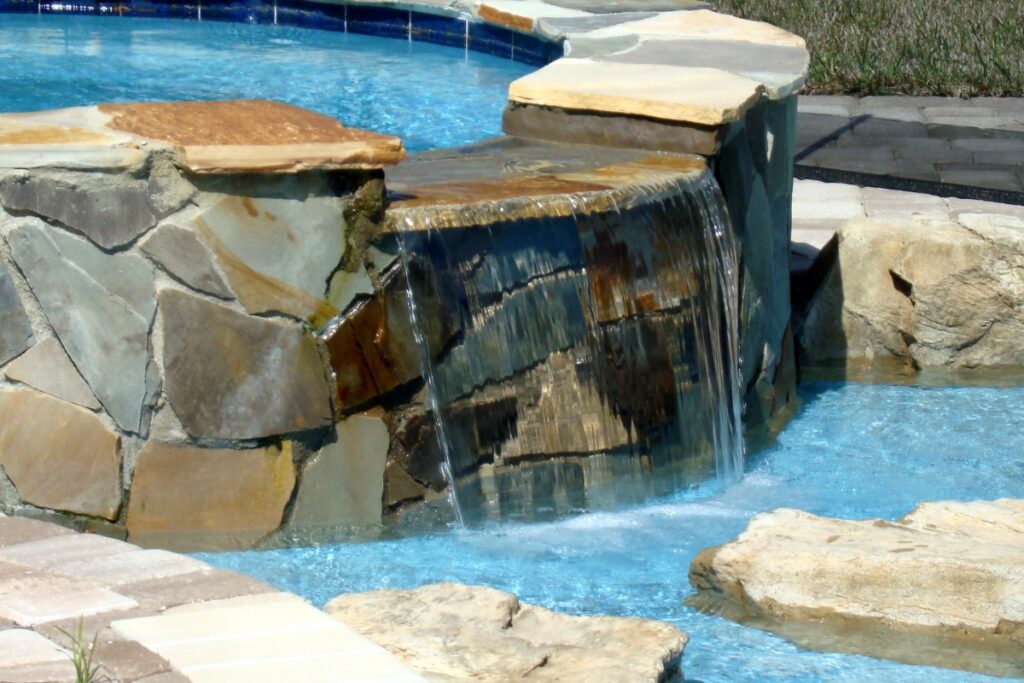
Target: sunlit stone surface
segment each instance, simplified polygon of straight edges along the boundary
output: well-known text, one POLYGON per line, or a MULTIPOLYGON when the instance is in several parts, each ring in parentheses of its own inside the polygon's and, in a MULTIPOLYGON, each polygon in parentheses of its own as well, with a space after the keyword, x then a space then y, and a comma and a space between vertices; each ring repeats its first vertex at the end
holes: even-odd
POLYGON ((680 660, 688 636, 670 624, 646 619, 570 616, 519 602, 514 595, 492 589, 443 582, 408 591, 388 590, 339 596, 326 605, 325 610, 364 636, 390 650, 430 681, 460 682, 481 681, 497 683, 514 680, 559 681, 584 680, 599 683, 650 683, 681 679, 680 660))
POLYGON ((813 646, 834 648, 841 630, 849 631, 842 649, 917 663, 944 665, 1000 675, 1020 676, 1024 639, 1024 501, 1006 499, 967 503, 925 503, 896 524, 879 520, 851 521, 823 518, 795 510, 783 509, 756 516, 741 536, 721 546, 704 550, 695 559, 689 572, 692 585, 727 602, 725 614, 738 616, 730 607, 738 608, 757 624, 813 646), (927 636, 946 642, 937 646, 957 649, 943 656, 927 636), (792 626, 789 622, 811 622, 805 627, 792 626), (923 636, 915 647, 914 636, 923 636))

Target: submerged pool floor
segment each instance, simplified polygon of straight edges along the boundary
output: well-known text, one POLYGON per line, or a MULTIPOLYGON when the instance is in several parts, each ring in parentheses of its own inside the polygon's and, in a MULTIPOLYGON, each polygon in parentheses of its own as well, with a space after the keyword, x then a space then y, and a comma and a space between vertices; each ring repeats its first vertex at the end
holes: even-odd
POLYGON ((772 445, 749 459, 746 478, 722 492, 711 486, 621 511, 592 513, 549 523, 493 523, 482 528, 383 541, 286 550, 201 555, 209 563, 251 574, 321 605, 337 594, 389 587, 407 588, 444 580, 492 586, 517 593, 523 600, 574 614, 636 615, 672 621, 690 634, 683 664, 688 681, 726 681, 918 681, 930 683, 1000 680, 958 671, 904 665, 866 657, 806 651, 772 635, 694 611, 682 603, 691 592, 686 576, 691 559, 701 549, 736 537, 753 513, 785 506, 846 518, 899 518, 923 500, 1024 497, 1024 388, 940 388, 822 383, 803 386, 804 408, 772 445))
POLYGON ((498 134, 509 83, 536 68, 477 52, 413 41, 280 26, 131 18, 0 14, 0 111, 26 111, 115 102, 267 98, 287 102, 335 117, 347 125, 400 136, 410 152, 465 144, 498 134))

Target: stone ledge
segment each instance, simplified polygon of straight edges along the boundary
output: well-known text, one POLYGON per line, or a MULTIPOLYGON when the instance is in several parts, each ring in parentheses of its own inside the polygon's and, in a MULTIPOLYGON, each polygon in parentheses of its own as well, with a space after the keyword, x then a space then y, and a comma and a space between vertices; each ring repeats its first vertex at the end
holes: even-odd
POLYGON ((534 73, 512 82, 508 98, 514 102, 586 111, 639 116, 674 122, 714 126, 736 121, 761 95, 763 86, 757 82, 717 69, 680 67, 675 66, 608 63, 585 59, 563 58, 534 73))
POLYGON ((22 114, 0 115, 0 166, 10 168, 60 167, 81 168, 125 168, 142 161, 148 149, 170 147, 181 152, 183 166, 196 173, 290 173, 313 170, 375 170, 400 162, 406 155, 400 138, 346 127, 329 117, 279 102, 263 100, 236 100, 232 101, 148 103, 86 107, 22 114))

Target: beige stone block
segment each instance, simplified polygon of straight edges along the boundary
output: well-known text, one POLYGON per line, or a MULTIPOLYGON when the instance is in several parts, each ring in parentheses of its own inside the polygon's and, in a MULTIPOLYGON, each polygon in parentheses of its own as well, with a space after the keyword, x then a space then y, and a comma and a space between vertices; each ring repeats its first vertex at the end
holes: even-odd
POLYGON ((25 542, 0 549, 0 562, 7 562, 37 569, 45 569, 70 563, 104 557, 110 557, 138 550, 136 546, 108 537, 91 534, 71 534, 56 536, 25 542))
POLYGON ((42 521, 20 517, 9 517, 0 515, 0 549, 32 541, 61 536, 73 535, 74 533, 71 529, 42 521))
POLYGON ((112 627, 119 635, 136 641, 162 656, 195 683, 223 683, 239 681, 326 683, 340 681, 393 681, 397 683, 422 683, 422 679, 384 650, 296 596, 279 593, 202 603, 170 609, 160 616, 114 622, 112 627))
POLYGON ((510 84, 509 97, 514 102, 587 111, 641 116, 659 119, 713 126, 738 120, 742 113, 761 96, 762 86, 757 82, 715 69, 599 62, 583 59, 562 58, 510 84))
POLYGON ((294 488, 295 477, 290 446, 243 450, 212 449, 164 444, 152 441, 143 448, 137 459, 127 518, 128 537, 134 542, 177 549, 216 548, 246 548, 276 529, 281 523, 284 508, 294 488))
POLYGON ((381 418, 356 415, 337 423, 334 437, 305 465, 300 481, 290 525, 298 528, 310 526, 359 526, 377 523, 381 520, 384 472, 390 440, 387 427, 381 418))
POLYGON ((0 393, 0 463, 24 500, 38 506, 115 519, 121 503, 120 437, 97 416, 84 409, 30 389, 14 389, 0 393))
POLYGON ((57 621, 82 617, 120 610, 127 610, 137 607, 136 601, 106 589, 90 584, 55 575, 35 575, 0 581, 0 616, 24 626, 32 626, 57 621))

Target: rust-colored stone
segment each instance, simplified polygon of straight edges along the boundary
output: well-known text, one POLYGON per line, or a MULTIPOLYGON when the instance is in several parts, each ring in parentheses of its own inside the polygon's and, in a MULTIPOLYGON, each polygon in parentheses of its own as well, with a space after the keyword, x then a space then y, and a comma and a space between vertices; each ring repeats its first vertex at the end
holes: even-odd
POLYGON ((127 516, 128 536, 132 542, 175 549, 210 549, 247 548, 281 525, 284 508, 294 490, 295 476, 290 443, 285 441, 284 446, 245 450, 210 449, 172 445, 151 441, 140 452, 136 464, 127 516))
POLYGON ((398 163, 406 156, 400 138, 346 127, 332 118, 284 103, 265 100, 234 100, 206 102, 179 102, 99 105, 99 110, 111 117, 108 128, 174 144, 182 148, 189 168, 197 172, 257 171, 266 172, 289 172, 312 169, 377 169, 398 163))
POLYGON ((481 3, 477 8, 477 15, 482 19, 490 23, 510 28, 527 33, 532 32, 534 23, 532 18, 501 10, 486 4, 481 3))
POLYGON ((19 126, 17 122, 11 123, 7 122, 8 126, 14 129, 0 130, 0 145, 49 145, 72 144, 107 143, 111 142, 111 137, 101 132, 82 129, 57 126, 19 126))
POLYGON ((404 190, 401 196, 391 205, 395 208, 408 208, 431 205, 453 205, 489 201, 498 201, 521 197, 557 195, 599 191, 611 189, 608 185, 563 178, 557 175, 540 175, 536 176, 514 177, 492 182, 460 183, 441 183, 424 185, 404 190))

